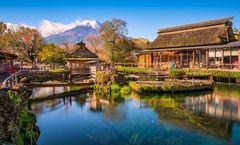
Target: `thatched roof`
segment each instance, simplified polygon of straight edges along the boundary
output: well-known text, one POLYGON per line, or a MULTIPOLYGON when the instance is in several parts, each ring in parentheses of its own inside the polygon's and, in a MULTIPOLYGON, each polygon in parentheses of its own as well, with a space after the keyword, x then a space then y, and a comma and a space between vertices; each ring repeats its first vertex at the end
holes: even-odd
POLYGON ((223 49, 227 48, 226 49, 230 48, 234 49, 235 48, 240 48, 240 41, 235 41, 233 42, 229 42, 231 43, 217 45, 203 46, 199 46, 187 47, 171 48, 166 48, 152 49, 148 49, 140 51, 137 53, 135 54, 138 55, 144 53, 154 52, 165 51, 173 51, 186 50, 201 49, 223 49))
POLYGON ((159 33, 158 31, 158 36, 154 41, 149 44, 148 48, 171 48, 182 47, 197 46, 216 45, 221 44, 225 44, 236 40, 233 33, 232 26, 231 28, 232 23, 230 20, 233 18, 232 17, 221 19, 220 19, 191 24, 179 26, 160 29, 159 33))
POLYGON ((75 59, 79 58, 77 59, 81 58, 83 59, 92 58, 98 58, 98 57, 97 55, 93 53, 89 50, 88 49, 85 45, 85 43, 81 42, 77 43, 74 47, 75 49, 76 50, 69 54, 68 57, 69 58, 77 58, 75 59))

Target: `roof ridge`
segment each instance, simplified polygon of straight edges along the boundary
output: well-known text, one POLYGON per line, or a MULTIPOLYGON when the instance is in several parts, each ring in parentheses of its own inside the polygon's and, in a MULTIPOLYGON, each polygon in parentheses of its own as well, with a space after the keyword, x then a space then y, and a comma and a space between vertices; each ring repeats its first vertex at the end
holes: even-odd
POLYGON ((162 33, 166 32, 175 31, 184 30, 194 28, 204 27, 209 26, 221 24, 224 24, 228 22, 234 18, 233 16, 229 17, 219 19, 211 20, 210 20, 194 23, 182 25, 169 27, 164 28, 160 28, 158 33, 162 33))

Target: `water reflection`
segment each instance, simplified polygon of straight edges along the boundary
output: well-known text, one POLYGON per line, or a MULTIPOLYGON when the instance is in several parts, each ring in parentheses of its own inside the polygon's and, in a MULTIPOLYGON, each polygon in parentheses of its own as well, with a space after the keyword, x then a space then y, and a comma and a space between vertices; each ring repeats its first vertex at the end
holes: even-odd
POLYGON ((231 87, 227 86, 228 88, 229 89, 224 88, 220 85, 219 85, 214 89, 217 89, 213 92, 205 95, 201 95, 197 97, 192 96, 190 97, 185 97, 184 106, 184 108, 195 113, 216 118, 233 121, 240 121, 240 97, 238 94, 240 91, 238 90, 240 89, 233 86, 231 87))
POLYGON ((68 92, 70 91, 70 87, 68 86, 58 86, 56 87, 37 87, 33 88, 33 90, 31 98, 35 99, 40 98, 48 97, 50 96, 54 96, 58 94, 65 93, 63 92, 68 92))
POLYGON ((63 98, 57 98, 41 102, 33 103, 30 108, 38 114, 38 124, 42 133, 40 137, 39 144, 91 144, 95 145, 100 144, 117 144, 122 145, 137 144, 141 145, 174 144, 203 144, 239 144, 238 138, 240 137, 236 132, 240 132, 239 117, 240 97, 239 90, 231 86, 221 85, 217 85, 214 91, 208 92, 203 92, 184 94, 159 95, 141 96, 133 92, 130 97, 124 98, 120 96, 111 97, 107 96, 99 96, 94 93, 90 93, 70 95, 63 98), (54 137, 49 132, 55 133, 61 130, 66 130, 70 134, 59 134, 64 139, 58 142, 51 141, 54 137), (54 125, 54 121, 59 122, 54 125), (60 123, 61 129, 58 128, 60 123), (67 124, 65 127, 63 124, 67 124))
POLYGON ((159 121, 163 121, 169 124, 169 123, 176 126, 180 126, 183 128, 200 131, 206 133, 223 138, 228 140, 232 137, 233 128, 235 125, 239 126, 240 116, 240 97, 239 86, 225 85, 216 85, 214 91, 206 92, 202 92, 183 94, 158 95, 154 95, 146 96, 148 95, 140 96, 134 93, 131 96, 140 101, 136 102, 139 108, 147 108, 152 107, 158 115, 159 121))

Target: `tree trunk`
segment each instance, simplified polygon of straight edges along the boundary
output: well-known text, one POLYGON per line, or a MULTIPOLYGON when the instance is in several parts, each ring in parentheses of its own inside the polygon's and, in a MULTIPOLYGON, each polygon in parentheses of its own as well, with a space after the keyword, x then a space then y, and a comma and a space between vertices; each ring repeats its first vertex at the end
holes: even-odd
POLYGON ((37 60, 33 60, 32 63, 32 68, 37 68, 36 61, 37 60))

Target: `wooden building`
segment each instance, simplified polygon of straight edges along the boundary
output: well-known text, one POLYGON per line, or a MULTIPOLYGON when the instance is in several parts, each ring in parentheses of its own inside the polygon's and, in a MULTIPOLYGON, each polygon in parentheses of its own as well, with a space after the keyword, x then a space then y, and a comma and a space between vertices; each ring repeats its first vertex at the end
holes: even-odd
POLYGON ((152 42, 148 46, 148 48, 138 53, 138 65, 141 67, 153 67, 163 69, 169 69, 170 63, 174 63, 175 67, 184 68, 196 68, 233 69, 240 69, 240 42, 235 38, 232 27, 232 21, 233 17, 229 17, 227 18, 213 20, 190 24, 172 27, 164 28, 160 29, 158 33, 158 37, 152 42))
POLYGON ((9 75, 10 75, 16 72, 20 69, 20 65, 16 62, 19 62, 17 61, 17 57, 16 55, 11 53, 7 51, 1 50, 0 48, 0 72, 1 74, 6 73, 9 75))
POLYGON ((88 74, 88 73, 93 75, 94 77, 98 66, 99 59, 97 55, 93 53, 89 50, 88 49, 85 45, 85 43, 81 42, 74 45, 74 51, 68 55, 68 57, 64 59, 67 61, 67 67, 71 72, 71 74, 88 74))

